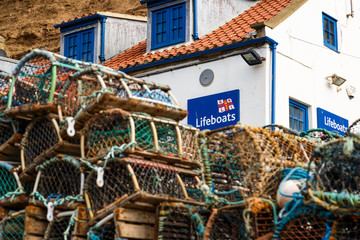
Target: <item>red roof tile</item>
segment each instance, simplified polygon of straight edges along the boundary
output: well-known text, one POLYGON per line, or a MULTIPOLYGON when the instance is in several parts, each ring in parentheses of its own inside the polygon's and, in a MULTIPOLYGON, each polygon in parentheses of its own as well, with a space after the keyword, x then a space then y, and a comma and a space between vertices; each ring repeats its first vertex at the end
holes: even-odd
POLYGON ((145 40, 105 62, 102 65, 116 69, 121 69, 135 66, 170 58, 193 53, 227 45, 242 41, 247 34, 252 32, 255 30, 250 27, 251 24, 268 21, 276 15, 289 4, 295 0, 264 0, 242 13, 222 26, 205 36, 188 46, 184 45, 167 50, 159 51, 152 53, 146 53, 146 40, 145 40))

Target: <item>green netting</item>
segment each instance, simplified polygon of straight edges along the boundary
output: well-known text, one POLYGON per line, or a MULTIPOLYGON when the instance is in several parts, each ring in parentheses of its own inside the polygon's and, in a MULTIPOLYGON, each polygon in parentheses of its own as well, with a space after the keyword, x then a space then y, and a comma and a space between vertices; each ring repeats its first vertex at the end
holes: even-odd
POLYGON ((134 119, 135 127, 135 141, 137 142, 137 146, 141 149, 147 150, 151 150, 154 149, 154 144, 153 133, 151 128, 150 121, 146 119, 142 119, 136 118, 138 119, 134 119))
POLYGON ((16 180, 13 174, 9 169, 4 167, 5 166, 0 166, 0 198, 2 198, 8 193, 15 192, 18 187, 16 180))
POLYGON ((176 126, 160 122, 155 122, 155 126, 157 131, 160 151, 162 151, 166 153, 170 153, 177 154, 178 152, 178 145, 175 127, 176 126))
POLYGON ((22 240, 23 238, 24 229, 25 225, 25 218, 24 213, 18 213, 20 214, 16 214, 10 215, 4 218, 1 222, 0 231, 1 231, 1 235, 0 235, 2 240, 22 240))

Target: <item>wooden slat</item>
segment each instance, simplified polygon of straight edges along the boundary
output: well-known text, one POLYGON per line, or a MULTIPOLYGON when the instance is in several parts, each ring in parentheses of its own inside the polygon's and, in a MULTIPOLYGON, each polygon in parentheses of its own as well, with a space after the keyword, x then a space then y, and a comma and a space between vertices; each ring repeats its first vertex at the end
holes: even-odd
POLYGON ((153 227, 149 225, 140 225, 132 224, 121 222, 116 222, 116 228, 117 238, 123 238, 142 239, 153 239, 154 237, 154 227, 153 227))
POLYGON ((47 209, 32 205, 28 205, 25 209, 25 212, 26 216, 34 217, 37 218, 45 220, 47 219, 46 217, 47 213, 47 209))
POLYGON ((3 198, 5 199, 0 200, 0 206, 3 207, 13 209, 24 209, 29 203, 29 199, 27 196, 23 195, 19 196, 17 196, 12 199, 8 198, 3 198))
POLYGON ((86 207, 87 206, 81 205, 77 208, 77 220, 75 223, 74 230, 74 234, 80 238, 84 237, 84 239, 86 239, 87 233, 89 230, 87 223, 89 217, 88 216, 86 207))
POLYGON ((41 105, 39 104, 29 103, 23 105, 8 109, 5 110, 5 116, 7 116, 19 118, 32 118, 36 116, 42 116, 46 114, 51 113, 57 114, 57 106, 54 104, 47 104, 41 105))
POLYGON ((132 222, 135 223, 152 224, 152 226, 155 222, 155 213, 153 212, 148 212, 141 210, 131 209, 121 208, 117 208, 115 211, 115 217, 116 221, 132 222))
POLYGON ((26 234, 28 235, 23 236, 23 240, 43 240, 43 237, 39 236, 37 236, 26 234))

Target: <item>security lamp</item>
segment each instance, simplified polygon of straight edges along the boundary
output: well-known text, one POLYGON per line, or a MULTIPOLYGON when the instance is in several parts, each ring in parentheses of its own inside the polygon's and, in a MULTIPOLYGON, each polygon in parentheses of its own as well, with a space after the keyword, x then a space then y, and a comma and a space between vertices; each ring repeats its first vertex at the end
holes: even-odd
POLYGON ((339 87, 347 80, 343 78, 339 76, 338 76, 335 74, 332 75, 325 78, 329 81, 329 84, 332 84, 337 86, 338 87, 339 87))
POLYGON ((262 62, 262 60, 260 56, 255 50, 251 49, 251 50, 246 51, 242 53, 241 54, 242 58, 246 61, 247 64, 251 66, 254 65, 261 64, 262 62))

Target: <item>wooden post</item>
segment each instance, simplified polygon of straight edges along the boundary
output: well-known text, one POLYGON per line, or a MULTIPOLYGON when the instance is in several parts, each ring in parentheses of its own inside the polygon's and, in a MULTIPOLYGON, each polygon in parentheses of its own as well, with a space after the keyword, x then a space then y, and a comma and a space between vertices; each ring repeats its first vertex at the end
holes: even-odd
POLYGON ((80 205, 77 209, 75 226, 74 227, 74 231, 75 239, 86 239, 87 235, 87 233, 89 230, 87 223, 88 219, 89 221, 89 215, 88 217, 86 206, 82 205, 80 205))
POLYGON ((49 222, 46 218, 47 213, 47 209, 31 205, 30 205, 25 208, 25 222, 24 235, 24 239, 33 240, 38 239, 38 237, 43 236, 44 236, 47 226, 49 222))
POLYGON ((115 229, 116 235, 116 239, 120 238, 143 239, 154 239, 154 233, 155 213, 147 211, 141 210, 121 208, 117 208, 114 212, 115 229))

